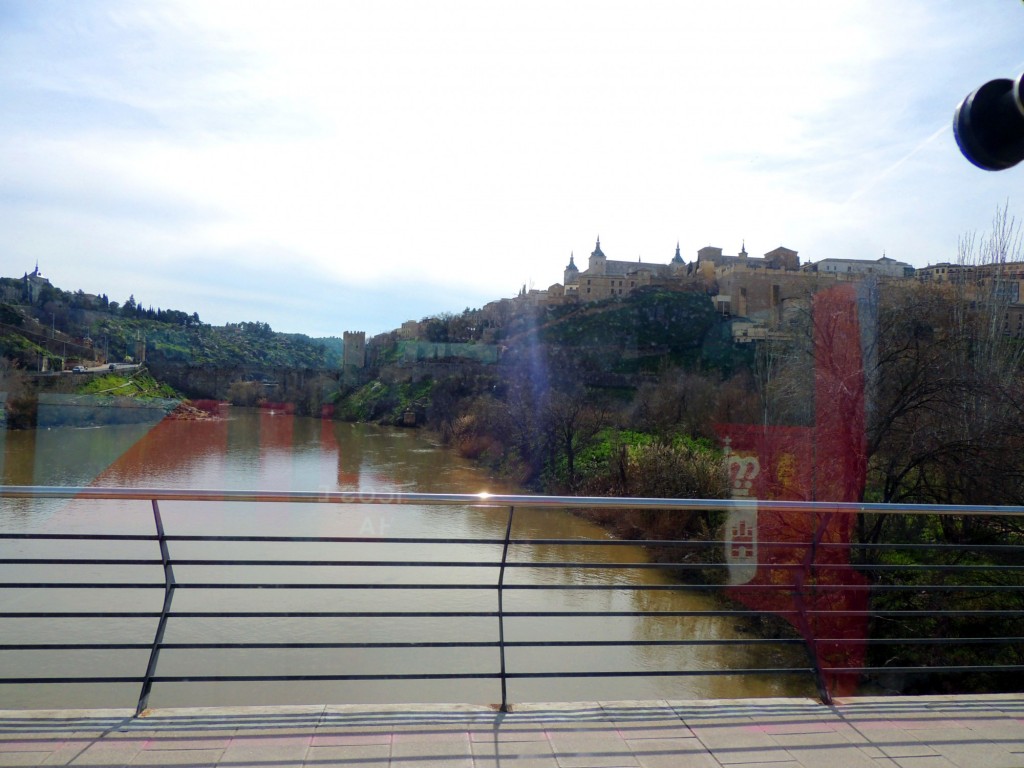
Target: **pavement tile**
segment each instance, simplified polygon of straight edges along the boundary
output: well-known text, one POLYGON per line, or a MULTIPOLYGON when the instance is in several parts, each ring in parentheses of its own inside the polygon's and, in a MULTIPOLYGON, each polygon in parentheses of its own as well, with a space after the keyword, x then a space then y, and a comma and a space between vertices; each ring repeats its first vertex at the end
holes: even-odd
POLYGON ((435 743, 458 744, 468 744, 470 740, 469 731, 436 729, 435 730, 396 731, 393 736, 392 743, 396 745, 410 743, 435 743))
POLYGON ((610 738, 606 735, 593 734, 589 735, 566 732, 549 732, 549 737, 559 768, 639 768, 639 764, 628 744, 621 737, 610 738))
POLYGON ((234 730, 230 735, 232 739, 264 739, 268 740, 277 738, 284 739, 291 738, 295 739, 307 736, 315 730, 316 724, 301 727, 292 726, 277 728, 253 727, 240 727, 234 730))
POLYGON ((0 766, 33 766, 42 765, 51 753, 44 751, 37 752, 27 751, 22 751, 6 752, 0 751, 0 766))
POLYGON ((332 746, 313 746, 308 751, 303 764, 304 768, 316 768, 328 766, 351 766, 359 768, 387 768, 390 761, 390 745, 369 744, 367 745, 332 746))
POLYGON ((606 731, 611 727, 611 720, 603 717, 605 716, 594 717, 589 714, 584 714, 577 718, 557 717, 533 718, 532 724, 549 732, 580 733, 598 733, 606 731))
POLYGON ((271 765, 275 768, 296 768, 302 766, 308 753, 311 736, 307 740, 303 741, 297 739, 288 744, 271 744, 258 739, 242 742, 234 741, 221 753, 221 762, 228 765, 235 764, 244 765, 248 763, 271 765))
POLYGON ((472 751, 475 768, 536 768, 552 768, 557 764, 550 742, 545 741, 495 742, 472 742, 472 751))
MULTIPOLYGON (((68 742, 64 738, 57 740, 53 739, 30 737, 24 738, 0 738, 0 754, 12 752, 51 752, 61 748, 68 742)), ((88 743, 84 742, 83 747, 88 743)))
POLYGON ((392 744, 390 764, 391 768, 473 768, 473 758, 470 744, 468 739, 464 742, 412 742, 392 744))
POLYGON ((146 745, 146 749, 151 748, 150 744, 159 743, 163 749, 186 750, 197 750, 224 749, 234 740, 234 734, 227 734, 183 735, 175 733, 170 735, 161 735, 154 738, 146 745))
MULTIPOLYGON (((894 758, 899 768, 964 768, 953 763, 941 756, 906 757, 894 758)), ((982 765, 977 768, 984 768, 982 765)))
POLYGON ((867 726, 863 723, 851 722, 853 733, 844 733, 845 738, 856 745, 868 756, 875 757, 903 758, 936 756, 940 754, 922 740, 926 734, 937 732, 930 730, 926 731, 918 729, 907 731, 902 730, 897 722, 887 721, 885 727, 873 723, 867 726))
POLYGON ((839 723, 822 720, 814 721, 794 721, 759 723, 741 726, 744 730, 772 735, 780 735, 826 733, 836 733, 839 729, 839 723))
POLYGON ((625 722, 615 721, 611 724, 623 739, 629 740, 648 739, 679 739, 694 738, 693 731, 680 720, 629 721, 625 722))
MULTIPOLYGON (((1024 740, 1001 742, 979 737, 978 732, 968 728, 957 728, 935 732, 915 732, 911 734, 957 765, 966 766, 983 766, 987 768, 1017 768, 1024 765, 1024 755, 1014 755, 1010 750, 1015 744, 1024 750, 1024 740)), ((1020 735, 1024 738, 1024 729, 1020 735)))
POLYGON ((756 734, 757 738, 751 738, 752 734, 743 734, 734 730, 716 733, 713 738, 708 738, 698 729, 696 736, 714 758, 724 765, 745 764, 760 762, 778 762, 793 761, 795 757, 765 734, 756 734))
POLYGON ((511 724, 502 723, 496 727, 488 730, 476 729, 469 731, 470 740, 475 743, 510 742, 548 742, 547 731, 543 728, 534 723, 511 724))
POLYGON ((917 741, 908 734, 891 736, 889 740, 874 743, 885 755, 898 761, 906 758, 935 757, 941 756, 936 750, 927 744, 917 741))
POLYGON ((385 745, 389 747, 393 738, 392 733, 383 731, 365 732, 354 731, 350 732, 333 732, 329 729, 317 729, 312 738, 311 747, 318 748, 375 745, 385 745))
POLYGON ((782 749, 768 750, 737 749, 733 750, 717 749, 711 751, 712 758, 723 766, 742 766, 748 768, 752 765, 768 765, 775 766, 781 763, 787 765, 791 763, 795 765, 800 765, 791 754, 782 749))
POLYGON ((902 718, 887 717, 881 718, 872 717, 868 718, 851 717, 844 715, 844 720, 862 731, 927 731, 963 727, 964 723, 946 718, 922 719, 916 715, 912 717, 902 718))
POLYGON ((78 744, 70 745, 66 744, 62 747, 54 751, 47 753, 45 759, 40 761, 40 765, 68 765, 86 748, 87 744, 78 744))
POLYGON ((329 710, 325 713, 316 730, 327 730, 331 732, 340 732, 349 731, 358 733, 391 732, 395 730, 434 729, 466 729, 489 724, 494 717, 494 713, 481 713, 473 715, 454 714, 438 711, 433 713, 408 711, 396 708, 394 712, 378 711, 373 710, 361 713, 349 710, 342 712, 329 710))
POLYGON ((223 753, 223 749, 201 750, 145 750, 137 754, 132 760, 130 766, 172 766, 176 765, 189 766, 189 768, 216 768, 219 759, 223 753))
POLYGON ((120 712, 0 713, 0 765, 86 765, 94 768, 131 765, 246 766, 365 766, 369 768, 471 768, 718 768, 722 766, 781 768, 964 768, 1024 768, 1024 694, 1011 696, 890 698, 844 701, 832 708, 803 699, 697 702, 591 702, 518 706, 506 714, 483 706, 277 707, 156 711, 134 720, 120 712))
POLYGON ((138 752, 142 750, 145 742, 140 740, 131 740, 111 741, 104 739, 94 742, 77 754, 69 764, 74 765, 107 766, 123 766, 128 765, 138 752))
POLYGON ((625 702, 618 705, 602 701, 601 705, 609 725, 617 730, 623 739, 653 739, 684 738, 693 737, 692 731, 683 722, 673 709, 663 702, 625 702))
MULTIPOLYGON (((698 725, 691 726, 695 736, 713 753, 750 753, 761 755, 768 753, 782 753, 781 759, 792 759, 792 756, 785 752, 771 736, 758 730, 750 730, 745 722, 742 726, 698 725)), ((745 760, 735 760, 731 762, 749 762, 745 760)))
POLYGON ((696 738, 678 738, 627 740, 626 742, 636 760, 642 768, 719 768, 720 764, 696 738))
POLYGON ((299 747, 304 748, 308 747, 314 735, 314 730, 308 730, 303 733, 276 734, 258 735, 245 732, 238 733, 232 737, 229 748, 243 747, 274 748, 286 749, 299 747))
POLYGON ((865 743, 867 744, 857 744, 860 751, 864 755, 877 761, 890 759, 880 748, 874 745, 865 743))
POLYGON ((859 745, 851 743, 841 734, 833 733, 807 733, 774 735, 773 739, 783 747, 798 761, 805 765, 812 766, 826 765, 847 768, 876 768, 873 754, 864 752, 859 745))
POLYGON ((983 739, 1002 744, 1010 749, 1024 750, 1024 722, 1017 722, 1010 720, 1004 720, 1000 722, 990 722, 980 725, 970 725, 969 730, 975 740, 983 739))

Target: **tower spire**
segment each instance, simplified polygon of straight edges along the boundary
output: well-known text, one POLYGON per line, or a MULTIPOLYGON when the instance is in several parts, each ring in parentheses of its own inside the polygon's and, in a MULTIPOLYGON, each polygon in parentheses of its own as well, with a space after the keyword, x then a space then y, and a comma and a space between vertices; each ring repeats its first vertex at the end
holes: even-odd
POLYGON ((676 264, 682 264, 683 262, 680 251, 680 245, 677 239, 677 243, 674 256, 671 261, 671 263, 676 264))

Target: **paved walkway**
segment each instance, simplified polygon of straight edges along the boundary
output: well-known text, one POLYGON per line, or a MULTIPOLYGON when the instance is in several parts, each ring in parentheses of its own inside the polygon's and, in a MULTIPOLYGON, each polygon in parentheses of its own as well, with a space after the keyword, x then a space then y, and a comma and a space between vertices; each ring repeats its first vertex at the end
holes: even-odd
POLYGON ((332 706, 174 709, 155 711, 137 720, 124 710, 60 711, 0 711, 0 765, 151 766, 250 766, 266 768, 309 766, 511 768, 674 768, 732 766, 863 768, 1024 768, 1024 695, 850 699, 833 708, 800 699, 665 702, 599 702, 521 705, 508 714, 473 706, 332 706))

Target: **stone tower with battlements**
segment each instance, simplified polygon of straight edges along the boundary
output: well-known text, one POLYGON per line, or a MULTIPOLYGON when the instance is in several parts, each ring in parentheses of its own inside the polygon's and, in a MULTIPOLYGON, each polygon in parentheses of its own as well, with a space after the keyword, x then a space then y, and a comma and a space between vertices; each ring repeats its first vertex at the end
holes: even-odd
POLYGON ((345 331, 343 334, 343 368, 353 367, 359 369, 364 368, 366 359, 366 335, 364 331, 353 332, 345 331))

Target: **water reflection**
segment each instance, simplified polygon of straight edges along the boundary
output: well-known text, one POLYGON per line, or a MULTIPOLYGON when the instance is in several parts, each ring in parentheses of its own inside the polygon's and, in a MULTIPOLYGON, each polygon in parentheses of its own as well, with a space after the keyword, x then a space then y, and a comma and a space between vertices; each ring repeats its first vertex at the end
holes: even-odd
MULTIPOLYGON (((357 491, 369 496, 396 492, 507 492, 478 469, 429 443, 421 433, 307 419, 263 411, 232 410, 229 420, 213 422, 164 421, 150 429, 119 427, 6 433, 4 482, 15 484, 89 484, 139 487, 357 491)), ((176 564, 175 612, 468 612, 494 614, 501 545, 321 543, 172 542, 176 559, 323 560, 332 564, 290 567, 253 564, 220 568, 176 564), (250 582, 295 586, 261 589, 196 588, 191 584, 250 582), (397 561, 440 565, 382 568, 372 563, 397 561)), ((580 540, 581 546, 524 543, 511 547, 504 608, 512 613, 553 612, 702 611, 718 607, 708 595, 687 590, 643 591, 632 587, 671 585, 664 570, 632 569, 610 572, 538 565, 564 562, 643 563, 646 555, 640 547, 586 544, 610 539, 604 530, 571 514, 522 508, 516 511, 513 538, 580 540), (602 583, 619 588, 595 590, 602 583)), ((501 540, 509 515, 505 508, 398 505, 243 504, 204 505, 166 502, 160 506, 168 534, 431 537, 501 540)), ((498 621, 492 616, 335 617, 179 617, 169 621, 167 642, 496 642, 498 621)), ((449 648, 165 651, 159 674, 376 674, 491 672, 498 670, 497 648, 449 648)), ((308 683, 255 686, 241 683, 157 684, 151 706, 327 701, 498 701, 497 680, 308 683)), ((507 658, 509 671, 660 670, 803 665, 802 655, 775 647, 763 651, 732 647, 548 647, 510 647, 507 658)), ((717 677, 511 680, 510 700, 720 697, 811 694, 809 680, 717 677)), ((509 641, 658 640, 736 636, 735 620, 703 617, 518 617, 507 620, 505 634, 509 641)), ((153 532, 149 503, 74 501, 32 508, 5 503, 0 513, 2 530, 153 532)), ((98 641, 149 642, 156 625, 156 617, 95 619, 0 618, 0 630, 7 642, 98 641)), ((24 611, 45 603, 53 611, 123 610, 159 611, 161 588, 108 591, 88 589, 6 590, 3 612, 24 611)), ((146 653, 71 651, 66 653, 0 652, 0 673, 141 675, 146 653)), ((0 578, 57 581, 115 580, 158 585, 164 581, 155 542, 102 544, 104 556, 151 558, 152 565, 43 568, 31 574, 0 568, 0 578)), ((9 706, 133 706, 135 692, 130 686, 29 687, 3 692, 9 706)), ((100 550, 97 543, 31 542, 10 548, 25 554, 60 551, 89 556, 100 550)))

